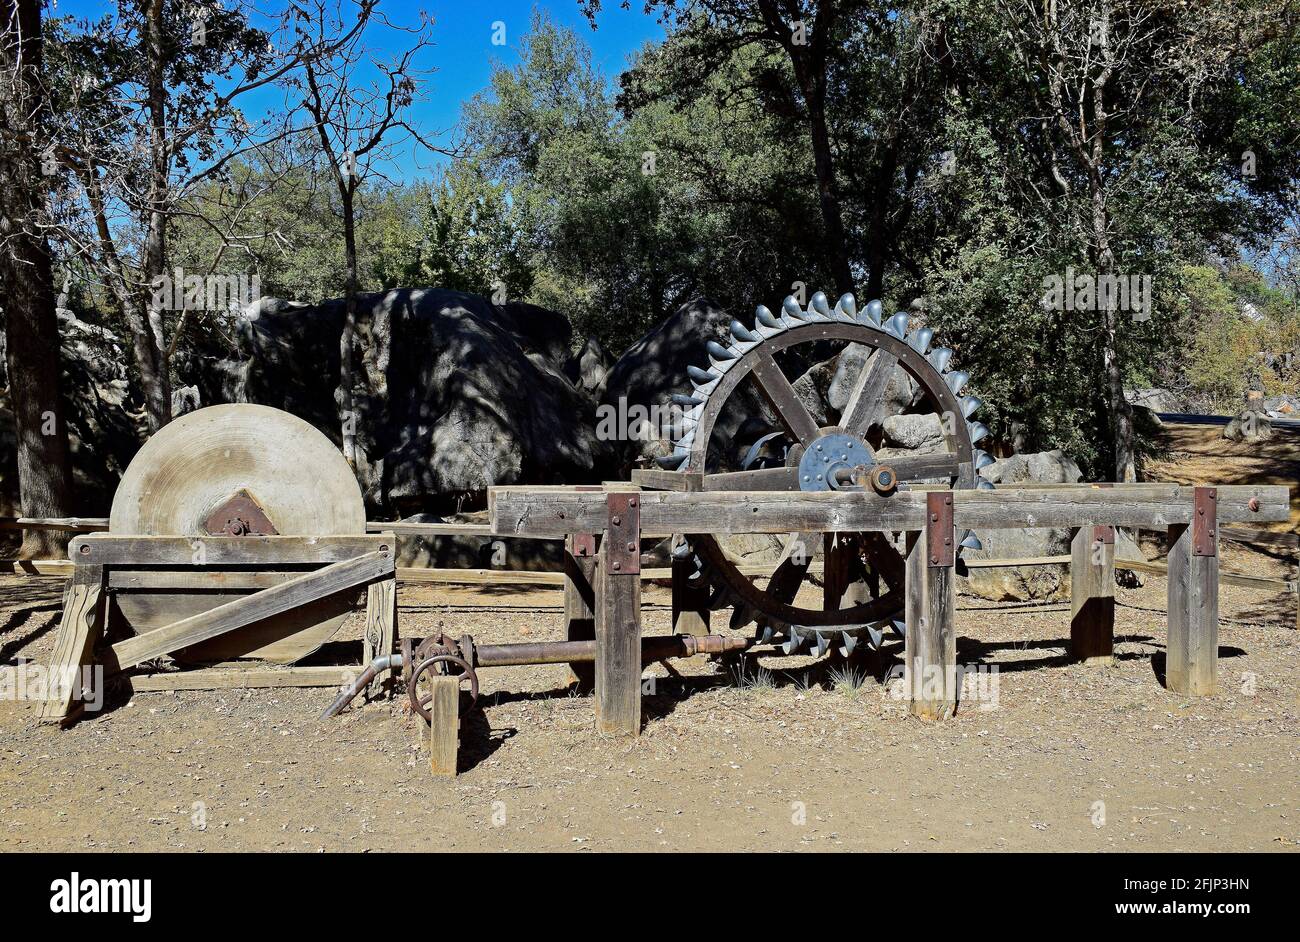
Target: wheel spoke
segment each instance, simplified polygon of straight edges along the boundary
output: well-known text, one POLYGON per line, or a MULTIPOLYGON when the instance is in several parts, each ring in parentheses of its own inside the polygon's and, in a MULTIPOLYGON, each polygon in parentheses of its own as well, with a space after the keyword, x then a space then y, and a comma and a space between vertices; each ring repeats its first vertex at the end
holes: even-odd
POLYGON ((818 436, 819 427, 799 398, 797 393, 776 362, 766 350, 759 350, 752 373, 761 391, 789 432, 801 443, 807 446, 818 436))
POLYGON ((905 584, 905 564, 900 555, 882 532, 865 532, 860 535, 864 553, 874 573, 884 580, 891 590, 902 591, 905 584))
POLYGON ((703 490, 708 491, 781 490, 799 490, 798 477, 798 467, 778 467, 732 472, 705 474, 703 481, 703 490))
POLYGON ((865 438, 869 429, 882 420, 885 407, 884 393, 899 359, 884 349, 877 349, 862 367, 841 417, 840 426, 865 438))

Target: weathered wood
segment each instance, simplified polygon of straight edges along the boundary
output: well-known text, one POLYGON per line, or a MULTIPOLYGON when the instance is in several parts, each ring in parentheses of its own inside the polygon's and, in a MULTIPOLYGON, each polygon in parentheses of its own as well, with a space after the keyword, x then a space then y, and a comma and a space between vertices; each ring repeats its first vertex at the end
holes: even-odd
MULTIPOLYGON (((564 583, 564 607, 565 639, 569 641, 586 641, 596 638, 595 617, 595 597, 598 563, 594 550, 595 540, 591 535, 571 535, 566 540, 564 583)), ((569 665, 573 682, 583 693, 594 689, 595 664, 576 662, 569 665)))
POLYGON ((956 665, 956 635, 954 621, 956 602, 954 566, 932 565, 925 530, 908 532, 906 556, 905 657, 904 675, 911 713, 923 719, 943 720, 951 717, 955 711, 959 692, 956 665))
POLYGON ((1219 534, 1222 539, 1245 543, 1252 543, 1293 548, 1300 547, 1300 534, 1293 532, 1283 532, 1255 529, 1228 527, 1220 527, 1219 534))
POLYGON ((1219 560, 1217 553, 1211 556, 1195 555, 1193 547, 1193 527, 1188 524, 1169 527, 1168 607, 1168 642, 1166 652, 1166 685, 1170 691, 1190 695, 1210 695, 1215 692, 1217 679, 1219 560))
POLYGON ((456 584, 479 585, 510 584, 548 586, 561 586, 565 580, 562 572, 535 571, 496 569, 466 569, 403 567, 397 570, 397 576, 400 582, 416 584, 456 584))
POLYGON ((1094 665, 1108 665, 1113 663, 1113 648, 1115 601, 1115 555, 1114 532, 1112 528, 1095 528, 1090 526, 1075 529, 1072 534, 1071 583, 1071 617, 1070 656, 1074 660, 1094 665), (1097 538, 1096 529, 1109 529, 1110 543, 1097 538))
POLYGON ((710 631, 710 611, 709 607, 710 587, 707 575, 698 570, 692 558, 673 559, 671 569, 671 593, 673 634, 707 635, 710 631))
POLYGON ((69 578, 74 574, 75 564, 69 560, 6 560, 0 562, 0 573, 10 573, 20 575, 61 578, 69 578))
POLYGON ((271 587, 303 574, 306 569, 254 570, 224 570, 208 568, 134 570, 122 568, 115 568, 108 571, 108 588, 115 591, 152 591, 162 589, 202 592, 223 592, 235 590, 253 590, 271 587))
MULTIPOLYGON (((391 575, 368 584, 367 592, 366 620, 363 637, 363 664, 368 665, 377 657, 394 654, 397 648, 396 578, 391 575)), ((372 700, 391 688, 393 675, 386 671, 381 673, 368 685, 366 696, 372 700)))
POLYGON ((760 390, 787 429, 806 447, 819 436, 819 428, 791 384, 769 352, 761 347, 754 350, 755 360, 751 373, 757 381, 760 390))
POLYGON ((765 490, 784 491, 799 490, 798 467, 774 467, 743 471, 712 473, 703 476, 703 491, 761 491, 765 490))
POLYGON ((96 565, 78 566, 65 591, 62 616, 50 662, 47 683, 47 697, 42 706, 39 718, 44 723, 61 722, 80 709, 79 696, 82 691, 82 668, 92 664, 94 647, 101 637, 103 629, 103 568, 96 565))
POLYGON ((69 556, 77 562, 103 565, 132 566, 158 565, 189 566, 272 565, 290 563, 335 563, 375 552, 392 554, 395 541, 391 533, 373 535, 221 537, 205 536, 124 536, 116 534, 91 534, 74 539, 70 545, 69 556))
POLYGON ((231 667, 155 673, 130 676, 129 682, 134 693, 197 690, 294 687, 341 687, 354 681, 363 670, 359 665, 347 666, 297 666, 278 669, 231 667))
MULTIPOLYGON (((1274 591, 1297 592, 1297 581, 1232 572, 1219 571, 1218 580, 1220 584, 1274 591)), ((1168 577, 1170 567, 1165 563, 1153 561, 1140 561, 1124 559, 1116 559, 1115 568, 1153 574, 1168 577)))
POLYGON ((432 523, 368 521, 366 527, 367 533, 391 533, 399 535, 444 536, 482 536, 487 537, 492 535, 490 527, 486 524, 446 523, 432 523))
POLYGON ((432 674, 425 675, 430 678, 432 697, 429 706, 431 721, 429 729, 430 768, 433 776, 450 777, 456 776, 458 759, 460 682, 457 676, 432 674))
POLYGON ((884 392, 898 362, 898 358, 887 350, 878 348, 865 362, 858 375, 842 414, 840 425, 847 429, 863 434, 882 417, 881 411, 885 406, 884 392))
POLYGON ((659 490, 698 491, 703 489, 704 474, 697 472, 670 471, 659 469, 633 469, 631 473, 632 482, 639 486, 659 490))
MULTIPOLYGON (((926 490, 916 490, 881 496, 864 492, 714 492, 700 493, 649 491, 642 493, 642 533, 658 537, 677 533, 764 533, 916 530, 924 526, 926 490)), ((1001 488, 994 491, 961 490, 954 492, 955 526, 976 529, 1069 527, 1095 525, 1161 527, 1190 522, 1192 489, 1183 487, 1122 488, 1104 489, 1081 486, 1074 488, 1001 488)), ((569 532, 590 532, 602 527, 605 513, 604 496, 568 490, 541 491, 525 488, 490 488, 489 511, 491 525, 497 534, 555 538, 569 532)), ((1283 485, 1244 485, 1219 488, 1219 520, 1289 520, 1289 490, 1283 485)))
POLYGON ((61 517, 57 518, 11 517, 0 517, 0 530, 45 530, 78 533, 104 531, 108 529, 108 518, 61 517))
MULTIPOLYGON (((379 578, 393 572, 393 558, 391 553, 372 552, 307 573, 287 582, 232 601, 164 627, 117 643, 111 648, 117 667, 125 669, 147 660, 237 629, 323 597, 379 578)), ((242 538, 240 542, 262 542, 242 538)))
POLYGON ((600 733, 639 736, 641 721, 641 588, 639 574, 624 574, 612 570, 610 564, 610 538, 607 530, 601 541, 595 598, 595 630, 597 646, 595 674, 596 728, 600 733))

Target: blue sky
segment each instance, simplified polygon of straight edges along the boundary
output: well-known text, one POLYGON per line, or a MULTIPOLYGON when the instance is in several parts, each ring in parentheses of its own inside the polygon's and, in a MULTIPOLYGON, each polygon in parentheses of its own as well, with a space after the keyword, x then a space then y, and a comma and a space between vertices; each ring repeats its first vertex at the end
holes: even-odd
MULTIPOLYGON (((397 23, 415 23, 421 9, 432 15, 434 48, 423 58, 424 67, 437 70, 430 76, 424 102, 414 113, 415 124, 431 134, 452 129, 460 115, 461 103, 487 86, 493 60, 512 66, 518 62, 519 38, 526 32, 534 9, 546 11, 556 23, 569 26, 592 47, 594 64, 612 78, 624 69, 629 57, 648 40, 660 41, 665 33, 653 17, 641 13, 641 0, 633 0, 631 10, 620 9, 618 0, 606 0, 593 32, 576 0, 536 3, 523 0, 424 0, 380 0, 379 9, 397 23), (497 20, 505 25, 505 45, 492 45, 493 29, 497 20)), ((98 0, 56 0, 58 6, 51 10, 48 0, 46 16, 68 15, 97 18, 115 8, 115 4, 98 0)), ((391 172, 397 179, 409 179, 423 174, 413 159, 396 163, 391 172)), ((273 107, 280 97, 270 94, 243 104, 252 115, 260 108, 273 107)), ((254 0, 260 9, 280 9, 282 0, 254 0)), ((388 30, 373 29, 376 38, 396 40, 401 36, 388 30)), ((419 162, 427 166, 435 161, 426 154, 419 162)), ((401 51, 377 46, 378 53, 401 51)))

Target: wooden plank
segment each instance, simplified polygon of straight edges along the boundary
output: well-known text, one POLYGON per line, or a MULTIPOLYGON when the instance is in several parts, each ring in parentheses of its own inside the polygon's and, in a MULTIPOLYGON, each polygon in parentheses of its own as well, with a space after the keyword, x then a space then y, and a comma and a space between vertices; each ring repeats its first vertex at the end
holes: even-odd
POLYGON ((1293 532, 1280 532, 1255 529, 1228 527, 1219 527, 1220 538, 1245 543, 1253 543, 1294 548, 1300 546, 1300 534, 1293 532))
POLYGON ((703 475, 703 491, 799 491, 798 467, 775 467, 743 471, 714 473, 703 475))
POLYGON ((706 635, 710 633, 710 616, 709 601, 711 593, 708 578, 704 572, 698 571, 692 556, 684 559, 674 558, 670 569, 671 581, 672 622, 674 634, 706 635))
POLYGON ((564 581, 564 573, 557 572, 485 569, 417 568, 403 567, 396 570, 399 581, 414 584, 458 584, 479 585, 512 584, 550 586, 561 586, 564 581))
MULTIPOLYGON (((595 537, 576 537, 571 534, 566 540, 564 583, 564 609, 565 639, 571 641, 586 641, 596 638, 595 619, 595 599, 598 559, 594 553, 595 537)), ((588 692, 595 688, 595 664, 574 662, 569 665, 573 682, 581 692, 588 692)))
POLYGON ((1217 678, 1219 555, 1205 556, 1195 555, 1193 545, 1193 527, 1187 524, 1169 527, 1168 614, 1168 642, 1166 652, 1166 687, 1173 692, 1189 695, 1210 695, 1215 693, 1217 678))
POLYGON ((457 774, 458 746, 460 722, 459 717, 460 684, 459 677, 425 672, 432 685, 432 698, 429 704, 431 719, 429 730, 430 768, 433 775, 440 777, 453 777, 457 774))
POLYGON ((108 588, 115 591, 141 591, 172 590, 220 592, 234 590, 268 588, 303 574, 304 570, 270 570, 164 569, 137 570, 114 568, 108 571, 108 588))
POLYGON ((1103 666, 1112 664, 1115 608, 1115 554, 1114 531, 1110 530, 1111 542, 1096 539, 1095 528, 1090 526, 1075 529, 1072 535, 1071 588, 1071 628, 1069 652, 1072 659, 1091 665, 1103 666))
POLYGON ((72 576, 75 570, 75 564, 70 560, 5 560, 0 562, 0 573, 8 573, 21 575, 64 578, 68 578, 72 576))
MULTIPOLYGON (((1297 592, 1297 581, 1232 572, 1219 571, 1218 583, 1273 591, 1297 592)), ((1165 563, 1154 561, 1140 561, 1124 559, 1116 559, 1115 568, 1168 576, 1170 567, 1165 563)))
POLYGON ((596 727, 600 733, 639 736, 641 721, 641 588, 639 575, 613 572, 610 565, 610 538, 607 530, 600 545, 595 598, 595 630, 597 646, 595 669, 595 693, 596 727))
POLYGON ((486 524, 448 523, 434 523, 367 521, 366 528, 368 533, 389 533, 408 536, 477 536, 488 537, 492 535, 490 527, 486 524))
POLYGON ((287 563, 334 563, 376 552, 392 555, 395 539, 392 534, 328 536, 261 536, 257 537, 165 536, 125 536, 110 534, 91 534, 71 540, 69 556, 78 562, 120 566, 171 565, 176 566, 271 565, 287 563))
POLYGON ((703 489, 703 474, 698 472, 671 471, 659 469, 633 469, 631 473, 632 482, 642 487, 660 490, 698 491, 703 489))
POLYGON ((363 670, 357 665, 344 666, 297 666, 279 669, 269 668, 217 668, 135 675, 128 678, 134 693, 197 690, 293 687, 340 687, 353 682, 363 670))
POLYGON ((104 531, 108 529, 108 518, 62 517, 58 518, 8 517, 0 517, 0 529, 11 530, 46 530, 78 533, 104 531))
POLYGON ((908 533, 906 545, 906 602, 905 607, 904 678, 911 713, 923 719, 940 720, 950 718, 955 711, 959 692, 956 665, 956 633, 954 623, 956 599, 954 566, 931 566, 926 533, 922 530, 908 533))
POLYGON ((361 585, 393 572, 391 553, 372 552, 310 572, 291 580, 224 604, 172 624, 117 643, 111 648, 117 667, 124 670, 141 662, 226 633, 342 590, 361 585))
MULTIPOLYGON (((925 490, 914 490, 883 496, 865 492, 719 492, 697 493, 649 491, 642 495, 642 533, 656 537, 678 532, 709 533, 764 533, 917 530, 925 524, 925 490)), ((1190 522, 1192 488, 1104 489, 1081 486, 1074 488, 1009 488, 992 491, 962 490, 954 492, 955 526, 974 529, 1071 527, 1093 525, 1164 527, 1190 522)), ((491 526, 499 536, 559 537, 568 532, 591 532, 603 526, 605 510, 602 495, 568 491, 538 491, 525 488, 495 488, 492 493, 491 526)), ((1245 485, 1219 487, 1219 520, 1289 520, 1289 490, 1283 485, 1245 485)))
MULTIPOLYGON (((378 657, 397 653, 396 579, 394 574, 370 583, 367 587, 366 621, 363 636, 363 654, 362 663, 368 665, 378 657)), ((374 699, 391 689, 393 673, 383 670, 367 687, 366 695, 368 699, 374 699)))
POLYGON ((92 664, 94 648, 102 634, 104 621, 103 588, 103 568, 96 565, 84 565, 77 568, 65 591, 62 614, 49 667, 47 697, 40 708, 39 721, 45 723, 62 722, 80 708, 78 697, 82 690, 82 669, 92 664))

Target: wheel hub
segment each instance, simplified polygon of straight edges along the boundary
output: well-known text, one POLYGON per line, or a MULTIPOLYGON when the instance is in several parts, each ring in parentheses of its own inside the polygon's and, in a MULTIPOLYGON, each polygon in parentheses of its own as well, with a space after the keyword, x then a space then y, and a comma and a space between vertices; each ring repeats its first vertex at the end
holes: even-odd
POLYGON ((799 461, 799 486, 802 491, 826 491, 840 489, 839 474, 861 465, 870 466, 876 464, 874 453, 866 443, 856 436, 838 431, 831 431, 814 440, 804 452, 799 461))

